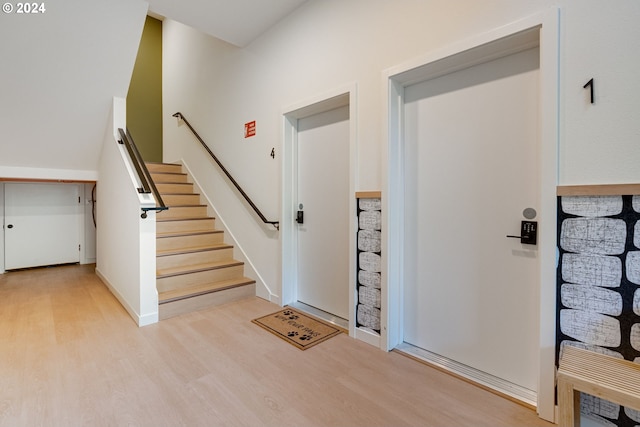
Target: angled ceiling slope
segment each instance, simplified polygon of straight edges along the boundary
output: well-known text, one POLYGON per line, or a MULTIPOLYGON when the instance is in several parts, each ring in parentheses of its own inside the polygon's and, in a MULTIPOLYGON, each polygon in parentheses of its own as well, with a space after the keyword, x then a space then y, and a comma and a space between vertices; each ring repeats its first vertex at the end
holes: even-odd
POLYGON ((210 35, 239 47, 244 47, 308 0, 183 0, 179 2, 172 0, 148 0, 150 13, 171 19, 192 27, 210 35))
POLYGON ((113 97, 126 97, 148 5, 142 0, 65 0, 46 5, 46 12, 30 15, 0 13, 0 104, 0 177, 26 179, 96 180, 98 163, 113 97))

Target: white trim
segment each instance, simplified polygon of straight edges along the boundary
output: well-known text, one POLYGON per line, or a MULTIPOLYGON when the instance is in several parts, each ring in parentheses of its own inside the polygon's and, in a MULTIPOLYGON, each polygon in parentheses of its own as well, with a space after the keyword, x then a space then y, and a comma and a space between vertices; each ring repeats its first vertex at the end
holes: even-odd
POLYGON ((269 297, 268 301, 280 306, 283 306, 282 299, 280 296, 273 294, 272 293, 269 297))
POLYGON ((44 180, 65 181, 85 181, 90 182, 98 180, 98 172, 91 170, 52 169, 48 168, 20 167, 8 166, 0 166, 0 176, 5 178, 31 180, 40 179, 44 180))
POLYGON ((344 329, 348 329, 348 320, 338 317, 330 313, 320 310, 316 308, 303 303, 299 301, 297 301, 287 306, 292 307, 309 314, 319 318, 327 322, 337 326, 344 329))
POLYGON ((556 198, 556 188, 558 179, 559 111, 559 8, 552 9, 500 27, 472 38, 458 42, 419 58, 386 70, 383 74, 383 92, 388 101, 383 110, 383 132, 387 137, 382 146, 383 184, 383 203, 382 207, 383 235, 382 316, 381 349, 389 350, 402 344, 403 332, 402 328, 403 236, 402 214, 403 198, 402 111, 404 87, 412 83, 476 64, 509 53, 509 39, 515 38, 519 49, 531 42, 529 35, 537 33, 540 50, 540 199, 541 207, 539 244, 540 256, 540 289, 539 310, 540 334, 539 375, 537 399, 537 409, 540 417, 553 422, 555 418, 555 306, 556 198))
POLYGON ((424 361, 439 368, 472 381, 488 388, 501 391, 504 395, 508 396, 532 406, 536 406, 536 392, 522 387, 518 385, 447 358, 420 348, 411 345, 406 343, 403 343, 395 348, 402 352, 424 361))
POLYGON ((282 285, 281 292, 281 305, 286 305, 297 301, 297 289, 296 282, 297 274, 296 251, 296 236, 294 226, 294 217, 292 207, 294 203, 296 189, 294 185, 296 173, 295 160, 297 156, 297 119, 283 115, 282 177, 282 198, 280 231, 282 259, 281 274, 282 285))
POLYGON ((96 274, 107 287, 129 314, 139 327, 146 326, 152 324, 157 323, 159 319, 158 315, 158 311, 152 312, 142 316, 132 307, 129 304, 126 299, 110 282, 100 271, 97 267, 95 270, 96 274))
POLYGON ((158 323, 159 319, 158 311, 150 313, 149 313, 143 316, 138 316, 138 326, 141 327, 153 324, 158 323))
POLYGON ((85 220, 86 216, 85 207, 85 197, 84 184, 74 184, 76 188, 79 199, 78 203, 76 217, 77 215, 78 239, 79 249, 78 264, 86 264, 86 233, 85 220))
POLYGON ((359 328, 355 328, 355 338, 371 345, 379 348, 381 344, 381 336, 374 332, 361 327, 357 327, 359 328))
POLYGON ((355 336, 356 295, 355 282, 356 256, 355 252, 356 244, 355 238, 357 231, 355 190, 357 186, 357 85, 353 83, 324 93, 290 106, 282 110, 283 123, 282 190, 282 220, 280 225, 282 250, 282 305, 291 304, 297 301, 297 288, 296 231, 293 215, 293 206, 297 190, 295 186, 297 172, 296 168, 297 160, 297 120, 342 106, 349 105, 349 121, 350 129, 349 192, 352 196, 349 203, 349 212, 353 214, 349 227, 349 288, 349 336, 355 336))
POLYGON ((560 49, 559 45, 560 29, 560 9, 554 8, 539 18, 542 25, 540 32, 540 107, 539 114, 541 126, 540 178, 541 210, 540 224, 545 228, 539 229, 539 244, 542 249, 540 260, 540 291, 539 300, 540 340, 538 398, 537 407, 538 413, 541 418, 551 421, 557 420, 555 408, 555 355, 556 333, 556 293, 557 201, 556 192, 559 174, 558 170, 559 128, 559 115, 560 49))
POLYGON ((385 94, 389 101, 383 122, 383 136, 385 125, 387 137, 385 145, 383 140, 382 167, 383 178, 382 205, 382 242, 381 309, 381 349, 388 351, 392 349, 403 341, 403 326, 400 320, 403 309, 403 296, 404 270, 403 266, 404 250, 404 223, 401 211, 398 207, 404 206, 404 193, 401 173, 404 169, 403 145, 398 142, 403 140, 403 107, 404 87, 398 82, 391 79, 391 75, 387 75, 384 80, 385 94), (390 119, 395 116, 395 120, 390 119))

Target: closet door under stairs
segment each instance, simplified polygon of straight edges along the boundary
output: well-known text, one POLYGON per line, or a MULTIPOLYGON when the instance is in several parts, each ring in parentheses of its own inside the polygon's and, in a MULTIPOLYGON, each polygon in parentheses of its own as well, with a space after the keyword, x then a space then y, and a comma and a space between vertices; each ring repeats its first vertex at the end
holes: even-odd
POLYGON ((255 296, 255 280, 244 276, 244 263, 233 258, 233 246, 224 242, 224 231, 215 229, 215 219, 207 214, 207 205, 201 204, 200 195, 196 193, 188 175, 182 171, 181 164, 146 163, 154 182, 169 209, 158 213, 156 217, 156 284, 159 295, 159 318, 163 319, 244 298, 255 296))

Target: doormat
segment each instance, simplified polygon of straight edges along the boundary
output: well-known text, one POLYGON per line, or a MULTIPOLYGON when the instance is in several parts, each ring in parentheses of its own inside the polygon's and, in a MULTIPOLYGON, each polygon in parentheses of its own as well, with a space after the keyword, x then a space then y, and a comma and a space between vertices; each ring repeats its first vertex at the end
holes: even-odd
POLYGON ((309 348, 341 333, 341 330, 327 323, 308 316, 291 308, 286 307, 282 310, 253 320, 251 321, 291 344, 302 350, 309 348))

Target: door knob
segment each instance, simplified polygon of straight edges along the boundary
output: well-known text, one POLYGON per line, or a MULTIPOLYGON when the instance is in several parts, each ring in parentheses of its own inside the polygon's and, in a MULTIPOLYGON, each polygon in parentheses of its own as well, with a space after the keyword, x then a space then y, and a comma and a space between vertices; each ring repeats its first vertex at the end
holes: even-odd
POLYGON ((304 214, 302 210, 299 210, 298 212, 297 210, 296 221, 299 224, 303 224, 304 222, 304 214))
POLYGON ((10 229, 13 228, 13 224, 8 224, 7 227, 8 228, 10 229))

